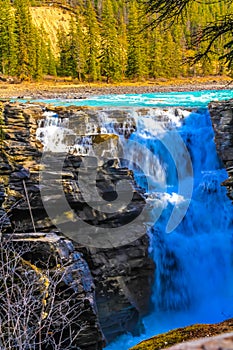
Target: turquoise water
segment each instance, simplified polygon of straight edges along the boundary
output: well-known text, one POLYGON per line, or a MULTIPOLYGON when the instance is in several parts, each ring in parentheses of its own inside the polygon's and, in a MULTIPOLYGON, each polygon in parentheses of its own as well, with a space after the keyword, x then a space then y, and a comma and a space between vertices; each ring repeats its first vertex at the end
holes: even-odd
MULTIPOLYGON (((36 100, 27 100, 33 102, 36 101, 50 103, 54 105, 61 106, 67 106, 71 105, 80 106, 105 107, 155 107, 180 106, 192 108, 199 107, 206 107, 210 101, 219 100, 223 100, 233 98, 233 90, 203 90, 205 91, 182 92, 156 93, 140 94, 110 95, 106 95, 92 96, 86 99, 62 100, 63 99, 36 100)), ((25 102, 28 101, 26 100, 19 100, 25 102)))

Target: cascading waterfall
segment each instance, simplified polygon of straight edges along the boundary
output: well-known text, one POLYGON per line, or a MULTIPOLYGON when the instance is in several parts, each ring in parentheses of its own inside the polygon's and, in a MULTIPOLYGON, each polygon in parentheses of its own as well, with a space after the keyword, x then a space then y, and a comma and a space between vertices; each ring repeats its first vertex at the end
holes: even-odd
MULTIPOLYGON (((221 168, 216 152, 209 113, 207 109, 203 109, 190 111, 177 108, 171 108, 164 110, 157 108, 136 109, 128 109, 129 116, 136 121, 136 131, 132 133, 133 127, 129 119, 122 124, 120 128, 114 128, 114 119, 109 117, 104 110, 99 110, 99 121, 102 125, 101 133, 118 133, 123 147, 128 143, 122 135, 127 135, 139 145, 149 149, 153 157, 143 155, 140 148, 126 149, 128 164, 135 172, 135 178, 139 185, 147 190, 147 199, 151 206, 151 220, 149 232, 151 239, 151 253, 156 265, 156 273, 153 297, 154 309, 149 316, 144 319, 145 329, 145 334, 135 339, 130 335, 124 335, 107 347, 110 350, 120 349, 125 350, 143 339, 174 327, 200 322, 216 322, 233 316, 233 307, 232 303, 233 291, 233 242, 232 238, 233 226, 233 207, 227 196, 225 188, 220 185, 227 175, 226 171, 221 168), (176 229, 171 233, 166 233, 165 229, 172 210, 174 206, 182 206, 187 199, 177 194, 178 183, 177 170, 173 160, 158 136, 175 132, 181 136, 190 154, 192 162, 194 178, 194 186, 191 202, 185 217, 176 229), (158 222, 153 223, 153 209, 160 206, 163 210, 158 222), (144 174, 139 168, 144 162, 144 174)), ((38 128, 37 135, 48 149, 51 142, 54 151, 64 151, 64 137, 72 133, 69 129, 69 120, 61 120, 55 115, 45 115, 46 122, 38 128), (53 140, 57 140, 55 150, 53 140)), ((76 154, 93 154, 91 139, 87 138, 78 138, 75 146, 76 154)), ((186 167, 181 150, 176 148, 179 160, 178 167, 186 167)), ((99 129, 89 125, 92 134, 98 133, 99 129)))
MULTIPOLYGON (((145 335, 133 339, 128 336, 123 336, 117 341, 106 348, 110 350, 121 349, 127 349, 143 339, 179 326, 183 326, 199 322, 217 322, 233 316, 233 307, 232 303, 233 291, 233 242, 232 238, 233 228, 233 206, 226 193, 226 189, 220 185, 227 177, 226 171, 222 169, 217 156, 209 113, 207 109, 179 112, 175 112, 174 119, 169 117, 173 110, 168 111, 167 116, 171 121, 172 125, 163 121, 162 129, 167 133, 171 133, 173 127, 180 134, 188 149, 192 160, 194 179, 193 195, 186 215, 178 227, 170 234, 165 233, 165 228, 173 206, 180 205, 183 199, 176 195, 176 174, 172 160, 164 151, 163 147, 157 140, 159 129, 153 127, 154 121, 154 111, 147 116, 151 122, 146 119, 145 123, 141 115, 137 118, 137 132, 130 137, 149 148, 160 160, 160 166, 157 173, 162 181, 165 172, 167 184, 167 191, 156 193, 159 187, 155 188, 155 193, 148 193, 150 202, 154 199, 157 206, 159 201, 164 210, 160 218, 150 230, 151 244, 151 253, 154 259, 156 267, 155 281, 153 297, 154 310, 144 321, 146 330, 145 335)), ((145 181, 142 175, 136 173, 136 179, 143 188, 145 181)), ((137 149, 132 153, 132 164, 137 163, 137 149)), ((185 167, 185 163, 179 165, 185 167)))
MULTIPOLYGON (((227 273, 226 267, 231 266, 230 262, 232 250, 231 238, 232 234, 232 205, 226 194, 226 189, 220 186, 226 176, 226 172, 220 168, 215 148, 209 115, 207 110, 201 110, 197 112, 187 112, 179 114, 176 121, 173 125, 181 135, 191 155, 194 173, 194 188, 192 198, 188 212, 182 222, 172 234, 164 234, 166 223, 170 215, 172 205, 178 205, 181 198, 176 196, 176 170, 161 144, 156 139, 158 128, 153 128, 153 114, 148 114, 152 120, 148 127, 148 119, 145 124, 139 115, 137 126, 137 133, 131 137, 139 143, 149 147, 153 153, 158 155, 163 165, 158 167, 157 182, 159 177, 163 182, 164 173, 166 173, 168 187, 166 193, 159 193, 161 204, 165 208, 161 218, 155 224, 152 229, 152 248, 154 259, 156 263, 156 278, 154 300, 157 309, 165 310, 180 309, 185 309, 195 302, 200 302, 201 297, 213 295, 214 291, 223 287, 224 293, 229 292, 233 297, 233 285, 231 281, 232 275, 227 273)), ((171 125, 161 121, 164 132, 172 132, 171 125)), ((136 149, 132 153, 132 163, 137 163, 138 153, 136 149)), ((149 162, 148 166, 152 166, 148 159, 143 160, 149 162)), ((155 170, 151 167, 152 177, 155 170)), ((187 165, 182 163, 178 165, 184 167, 187 165)), ((172 111, 168 111, 167 118, 172 111)), ((150 193, 153 197, 156 193, 150 193)))

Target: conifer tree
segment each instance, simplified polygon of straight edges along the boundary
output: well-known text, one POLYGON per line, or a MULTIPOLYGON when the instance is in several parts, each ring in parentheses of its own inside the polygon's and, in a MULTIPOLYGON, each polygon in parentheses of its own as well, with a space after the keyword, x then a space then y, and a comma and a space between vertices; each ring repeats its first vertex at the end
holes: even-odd
POLYGON ((145 63, 146 58, 145 57, 143 37, 141 32, 142 28, 140 24, 140 20, 139 7, 136 1, 132 0, 129 4, 128 25, 128 54, 127 71, 126 73, 129 78, 136 78, 141 79, 144 75, 146 70, 145 63))
POLYGON ((39 80, 42 78, 43 74, 43 68, 44 59, 43 55, 44 47, 43 49, 44 43, 42 37, 42 35, 40 35, 39 30, 35 30, 35 34, 38 33, 36 37, 35 38, 35 48, 33 51, 34 57, 33 61, 34 65, 32 73, 33 78, 37 80, 39 80))
POLYGON ((84 79, 85 75, 85 59, 84 38, 84 34, 82 28, 82 24, 81 17, 78 13, 75 20, 71 16, 70 23, 69 39, 70 51, 70 57, 69 57, 71 73, 72 77, 76 77, 81 81, 84 79))
POLYGON ((56 61, 52 50, 51 43, 50 39, 49 39, 48 35, 45 30, 43 24, 40 28, 40 36, 42 40, 41 41, 41 62, 43 73, 43 74, 47 74, 51 75, 56 76, 56 61))
MULTIPOLYGON (((101 80, 101 76, 108 81, 117 81, 126 78, 138 80, 148 78, 171 77, 185 75, 201 74, 206 75, 227 72, 226 64, 217 62, 217 56, 223 57, 228 53, 227 57, 229 63, 232 43, 232 33, 230 23, 230 17, 233 12, 233 4, 228 0, 217 0, 214 4, 210 2, 206 3, 195 0, 178 1, 154 0, 88 0, 81 2, 71 0, 76 7, 77 15, 72 14, 69 31, 59 28, 57 35, 59 53, 55 58, 48 35, 43 28, 36 28, 30 14, 30 6, 40 5, 40 1, 34 0, 0 0, 0 73, 5 74, 16 75, 23 79, 39 79, 45 74, 71 76, 79 79, 92 81, 101 80), (173 20, 179 11, 183 14, 182 20, 178 20, 173 28, 158 22, 164 17, 168 22, 173 20), (191 67, 187 64, 183 64, 186 58, 192 56, 199 57, 199 61, 191 67), (209 39, 212 35, 217 35, 211 47, 213 54, 208 51, 209 39), (153 29, 147 25, 151 21, 157 22, 157 27, 153 29), (202 54, 208 52, 209 60, 201 60, 202 54), (218 31, 223 29, 227 31, 222 37, 218 37, 218 31), (157 12, 155 16, 145 12, 147 9, 157 12), (183 4, 187 11, 183 12, 183 4), (225 18, 225 22, 218 20, 225 18), (213 22, 212 27, 207 24, 213 22)), ((62 4, 66 5, 68 0, 62 0, 62 4)))
POLYGON ((101 49, 101 69, 102 75, 107 78, 107 82, 112 81, 117 81, 121 79, 120 54, 120 49, 117 32, 117 21, 114 15, 112 1, 110 0, 102 0, 102 16, 101 44, 102 42, 101 49))
POLYGON ((75 22, 73 17, 71 15, 70 21, 68 37, 68 43, 69 47, 68 52, 68 68, 72 77, 77 77, 77 67, 79 52, 77 44, 78 40, 77 32, 75 22))
POLYGON ((7 75, 14 75, 16 71, 16 64, 17 66, 16 57, 15 43, 14 26, 14 19, 9 0, 0 0, 0 6, 1 10, 0 15, 0 72, 7 75))
POLYGON ((121 69, 121 80, 125 77, 127 66, 127 56, 128 46, 127 33, 127 29, 126 20, 124 14, 124 9, 125 8, 121 9, 119 14, 119 18, 118 22, 119 22, 118 32, 119 52, 119 61, 121 69))
POLYGON ((96 13, 91 0, 87 0, 86 5, 85 13, 87 33, 86 37, 87 57, 87 73, 89 77, 89 80, 94 81, 98 80, 100 77, 100 64, 99 60, 100 56, 100 31, 99 24, 98 22, 96 13))
MULTIPOLYGON (((229 69, 233 70, 233 51, 232 47, 233 39, 232 32, 233 34, 233 5, 231 0, 219 0, 212 2, 210 1, 206 3, 205 1, 201 2, 196 0, 186 0, 182 1, 178 0, 171 1, 163 0, 145 0, 146 8, 146 13, 155 13, 156 17, 152 24, 156 25, 160 23, 165 22, 168 28, 172 24, 176 23, 178 19, 188 12, 193 5, 196 5, 198 9, 202 11, 199 21, 203 22, 201 27, 194 37, 194 42, 204 43, 203 48, 200 52, 194 53, 193 62, 199 62, 204 57, 208 57, 213 50, 216 43, 220 37, 224 37, 224 41, 223 47, 227 52, 218 58, 221 59, 225 59, 229 69), (221 3, 227 6, 227 10, 224 12, 220 11, 224 8, 216 6, 221 3)), ((196 17, 198 12, 194 11, 196 17)))
POLYGON ((69 39, 67 34, 65 33, 64 28, 60 27, 59 26, 57 34, 59 51, 59 57, 58 74, 61 76, 68 76, 71 74, 71 70, 69 65, 70 63, 70 44, 69 39))
POLYGON ((55 58, 53 52, 52 53, 51 43, 49 40, 47 43, 46 58, 47 56, 46 67, 45 73, 49 74, 50 75, 56 76, 57 75, 56 64, 55 58))
POLYGON ((16 35, 17 55, 17 74, 22 80, 28 78, 32 77, 32 71, 31 67, 32 67, 30 60, 31 55, 30 52, 33 48, 30 47, 30 41, 31 33, 30 31, 32 27, 31 22, 31 18, 29 10, 29 0, 15 0, 14 4, 15 8, 15 31, 16 35))
POLYGON ((149 71, 150 77, 155 78, 161 77, 164 75, 162 61, 162 55, 163 43, 162 36, 160 32, 159 28, 156 28, 152 29, 150 34, 150 38, 149 65, 149 71))
POLYGON ((77 76, 79 81, 85 80, 86 60, 85 38, 85 35, 83 29, 84 28, 83 19, 81 16, 82 13, 76 15, 76 33, 77 37, 76 44, 77 51, 76 62, 76 70, 77 76))

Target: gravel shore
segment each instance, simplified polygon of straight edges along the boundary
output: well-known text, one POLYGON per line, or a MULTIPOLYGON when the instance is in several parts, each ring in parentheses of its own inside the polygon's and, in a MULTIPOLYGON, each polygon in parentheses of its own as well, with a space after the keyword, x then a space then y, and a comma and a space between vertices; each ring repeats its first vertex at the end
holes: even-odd
POLYGON ((44 83, 8 84, 0 83, 0 98, 11 98, 44 99, 53 99, 57 98, 68 99, 78 99, 87 98, 94 95, 119 94, 138 94, 158 92, 178 92, 204 90, 215 90, 232 89, 233 87, 232 81, 226 80, 219 81, 218 79, 206 82, 192 82, 180 84, 164 84, 148 83, 145 85, 141 84, 119 85, 114 85, 106 86, 106 84, 96 86, 93 84, 78 85, 72 84, 53 84, 53 85, 44 83))

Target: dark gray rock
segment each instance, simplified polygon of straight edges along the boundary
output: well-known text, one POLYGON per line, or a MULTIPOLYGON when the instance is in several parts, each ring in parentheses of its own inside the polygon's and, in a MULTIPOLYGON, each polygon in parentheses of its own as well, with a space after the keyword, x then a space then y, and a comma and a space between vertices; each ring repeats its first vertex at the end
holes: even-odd
MULTIPOLYGON (((3 166, 0 170, 1 187, 0 192, 0 202, 2 206, 0 210, 0 219, 4 217, 5 226, 1 228, 2 233, 7 234, 14 232, 14 237, 24 241, 31 237, 35 225, 37 233, 33 233, 33 241, 35 245, 57 229, 45 210, 40 193, 39 173, 43 166, 40 164, 43 146, 37 139, 35 134, 38 124, 43 125, 43 114, 46 109, 55 112, 61 123, 68 118, 70 123, 79 121, 77 132, 83 135, 96 125, 95 109, 91 109, 71 107, 46 107, 42 104, 34 104, 4 103, 4 127, 5 139, 3 143, 4 158, 2 158, 3 166), (24 183, 28 195, 30 207, 26 198, 24 183), (31 208, 33 223, 30 213, 31 208)), ((84 314, 88 325, 80 341, 80 348, 89 350, 100 349, 103 343, 98 326, 99 320, 107 341, 111 340, 118 335, 129 331, 135 334, 139 334, 141 330, 140 318, 149 311, 154 271, 154 265, 148 253, 149 242, 145 229, 142 225, 135 225, 129 230, 128 234, 135 238, 119 247, 105 249, 88 247, 76 242, 75 247, 76 254, 82 253, 85 260, 88 264, 92 275, 95 287, 95 295, 93 290, 92 314, 84 314), (98 316, 93 310, 98 308, 98 316)), ((46 174, 46 180, 43 184, 49 205, 55 212, 60 209, 59 205, 61 197, 57 190, 57 184, 62 184, 66 198, 70 206, 80 218, 81 221, 86 220, 91 226, 118 227, 133 220, 145 208, 145 199, 142 191, 136 185, 132 173, 129 169, 120 167, 117 161, 99 164, 98 168, 97 187, 100 195, 106 200, 114 199, 116 182, 123 179, 128 180, 131 185, 133 194, 132 199, 124 213, 111 213, 106 215, 91 208, 85 201, 79 188, 79 177, 81 173, 88 184, 92 160, 90 156, 87 167, 79 168, 83 158, 75 154, 67 156, 60 174, 56 171, 58 162, 65 154, 47 153, 49 167, 44 170, 46 174)), ((107 117, 113 129, 127 138, 135 129, 135 121, 129 118, 126 111, 115 111, 114 114, 108 113, 107 117)), ((89 279, 85 280, 85 274, 74 273, 74 281, 81 286, 83 302, 90 305, 85 293, 88 293, 89 279)), ((45 246, 40 245, 40 249, 33 252, 34 258, 52 255, 46 242, 45 246)), ((61 237, 70 221, 69 213, 60 213, 63 221, 59 228, 61 237)), ((100 123, 96 131, 98 135, 92 136, 92 142, 98 144, 103 138, 98 130, 100 123)), ((103 204, 96 202, 97 209, 103 204)), ((118 141, 114 136, 114 142, 118 141)))
POLYGON ((232 170, 233 164, 233 99, 228 101, 212 102, 208 106, 215 134, 215 141, 217 150, 219 157, 227 171, 230 177, 223 183, 227 188, 229 197, 233 200, 233 174, 232 170))
MULTIPOLYGON (((53 334, 52 338, 55 344, 59 345, 59 337, 62 336, 64 349, 102 350, 104 344, 104 340, 99 323, 98 318, 95 300, 95 288, 89 267, 79 252, 75 250, 72 242, 61 237, 54 233, 47 234, 39 233, 29 233, 24 235, 25 234, 5 234, 3 240, 7 242, 6 251, 10 245, 12 251, 18 252, 24 261, 37 268, 41 276, 47 276, 47 291, 45 299, 44 317, 43 321, 46 325, 42 329, 42 338, 46 338, 46 334, 53 334), (51 319, 46 320, 47 313, 51 319), (73 334, 73 339, 70 334, 73 334)), ((55 348, 52 345, 48 346, 43 345, 42 349, 47 350, 55 348)), ((29 303, 28 308, 32 307, 29 303)), ((38 318, 40 317, 40 313, 38 313, 38 318)), ((43 283, 41 288, 43 289, 43 283)))

